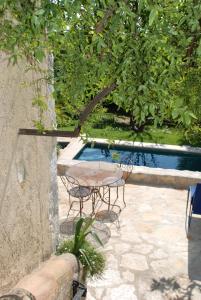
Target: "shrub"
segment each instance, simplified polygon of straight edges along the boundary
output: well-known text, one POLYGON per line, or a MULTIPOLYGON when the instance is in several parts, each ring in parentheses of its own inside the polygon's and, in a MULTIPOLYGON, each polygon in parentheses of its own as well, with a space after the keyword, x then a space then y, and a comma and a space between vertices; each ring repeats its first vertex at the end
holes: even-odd
POLYGON ((73 239, 63 241, 57 250, 57 254, 67 253, 71 253, 75 255, 79 259, 82 264, 85 280, 87 276, 93 276, 100 277, 104 270, 105 266, 105 259, 102 253, 99 252, 90 242, 86 240, 87 236, 90 234, 95 238, 98 243, 102 245, 102 243, 96 233, 91 230, 91 226, 94 220, 90 218, 80 218, 76 224, 75 234, 73 239))
MULTIPOLYGON (((105 258, 102 253, 96 250, 94 246, 92 246, 90 242, 86 241, 85 242, 82 246, 82 251, 83 249, 84 254, 80 253, 79 257, 78 257, 86 273, 86 276, 91 277, 101 277, 105 267, 105 258)), ((74 241, 73 239, 71 240, 66 240, 61 243, 57 250, 57 254, 59 255, 63 253, 70 253, 74 254, 73 251, 74 245, 74 241)))

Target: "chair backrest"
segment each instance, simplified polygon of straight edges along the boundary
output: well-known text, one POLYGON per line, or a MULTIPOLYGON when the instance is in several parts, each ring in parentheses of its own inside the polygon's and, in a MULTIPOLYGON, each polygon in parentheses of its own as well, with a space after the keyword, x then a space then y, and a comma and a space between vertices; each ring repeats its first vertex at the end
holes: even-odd
POLYGON ((132 153, 131 155, 130 155, 126 157, 121 159, 120 164, 119 164, 121 169, 123 170, 123 178, 126 182, 127 181, 131 174, 134 166, 133 157, 132 153))
POLYGON ((201 183, 198 183, 196 186, 195 192, 193 196, 192 203, 192 213, 195 214, 200 214, 201 216, 201 183))
POLYGON ((72 188, 76 187, 80 187, 80 185, 78 181, 79 180, 77 180, 73 177, 69 175, 67 173, 64 175, 60 176, 61 180, 65 187, 68 193, 72 188))

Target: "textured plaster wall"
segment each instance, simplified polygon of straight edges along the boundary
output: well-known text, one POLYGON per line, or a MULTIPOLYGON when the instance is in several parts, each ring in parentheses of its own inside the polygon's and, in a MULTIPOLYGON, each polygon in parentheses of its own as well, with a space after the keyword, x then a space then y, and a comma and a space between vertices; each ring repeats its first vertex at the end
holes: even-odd
MULTIPOLYGON (((55 146, 56 142, 55 138, 49 137, 19 136, 17 133, 19 128, 33 128, 33 124, 32 120, 37 118, 38 114, 38 109, 32 107, 32 100, 34 96, 33 88, 30 84, 31 80, 38 78, 33 71, 25 72, 25 64, 21 62, 16 66, 8 65, 4 55, 0 53, 0 294, 8 290, 23 276, 40 264, 40 262, 48 258, 53 251, 57 242, 58 224, 58 210, 56 176, 56 155, 55 146)), ((44 84, 44 88, 43 92, 47 99, 49 108, 46 114, 46 125, 51 127, 55 120, 53 100, 49 97, 50 87, 44 84)))

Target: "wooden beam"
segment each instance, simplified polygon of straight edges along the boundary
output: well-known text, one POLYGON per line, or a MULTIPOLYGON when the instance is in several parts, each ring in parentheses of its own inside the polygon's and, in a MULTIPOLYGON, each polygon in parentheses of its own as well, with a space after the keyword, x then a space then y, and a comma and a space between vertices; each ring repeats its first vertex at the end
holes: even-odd
POLYGON ((41 136, 59 137, 76 137, 79 135, 74 131, 70 131, 52 130, 45 130, 42 132, 41 132, 36 129, 24 129, 20 128, 18 132, 19 135, 24 135, 41 136))

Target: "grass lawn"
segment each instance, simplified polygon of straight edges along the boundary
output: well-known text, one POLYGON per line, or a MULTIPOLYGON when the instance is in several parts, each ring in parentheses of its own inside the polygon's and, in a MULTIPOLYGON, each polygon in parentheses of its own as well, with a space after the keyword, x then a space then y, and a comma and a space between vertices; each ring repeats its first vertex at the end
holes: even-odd
POLYGON ((156 143, 167 144, 182 145, 183 143, 184 136, 183 136, 182 132, 176 129, 156 128, 151 127, 147 128, 145 132, 138 134, 135 133, 130 130, 121 130, 121 128, 117 128, 107 127, 104 129, 98 129, 90 128, 88 132, 90 137, 104 138, 112 140, 119 140, 138 141, 156 143))
MULTIPOLYGON (((183 145, 190 145, 190 143, 186 140, 185 136, 185 132, 183 128, 176 128, 172 127, 164 126, 160 128, 156 128, 153 126, 147 126, 143 132, 138 134, 130 129, 128 121, 125 117, 121 117, 106 113, 101 120, 93 120, 86 126, 85 131, 89 137, 94 138, 102 138, 107 139, 111 141, 116 140, 139 141, 146 142, 162 144, 183 145)), ((58 129, 62 130, 73 130, 74 126, 64 127, 58 129)), ((201 146, 197 142, 195 146, 201 146)))
MULTIPOLYGON (((122 128, 121 127, 117 128, 111 127, 113 126, 108 126, 104 128, 94 128, 90 126, 88 126, 87 131, 88 136, 94 138, 103 138, 111 140, 119 140, 136 141, 140 141, 154 143, 168 144, 177 145, 189 145, 189 143, 185 140, 184 131, 180 129, 170 128, 156 128, 149 126, 146 130, 146 131, 142 133, 137 135, 130 130, 122 130, 122 128)), ((74 126, 69 126, 67 127, 58 128, 61 130, 73 130, 74 126)))

